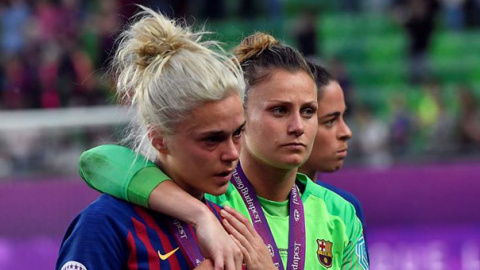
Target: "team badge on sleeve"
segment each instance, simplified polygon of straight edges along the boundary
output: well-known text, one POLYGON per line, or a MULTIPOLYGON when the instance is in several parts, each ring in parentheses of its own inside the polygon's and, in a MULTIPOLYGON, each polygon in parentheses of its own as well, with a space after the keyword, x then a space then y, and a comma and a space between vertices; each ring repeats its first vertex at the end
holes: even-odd
POLYGON ((327 268, 329 268, 332 266, 333 256, 332 250, 333 244, 332 242, 324 240, 317 239, 318 248, 317 251, 317 257, 320 263, 327 268))
POLYGON ((61 270, 87 270, 87 268, 82 264, 78 262, 74 261, 68 261, 62 266, 61 270))

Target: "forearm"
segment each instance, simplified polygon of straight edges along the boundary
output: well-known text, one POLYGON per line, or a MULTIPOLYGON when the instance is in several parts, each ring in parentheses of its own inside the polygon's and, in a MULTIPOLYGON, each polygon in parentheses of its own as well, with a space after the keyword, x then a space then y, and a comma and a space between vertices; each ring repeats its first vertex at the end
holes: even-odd
POLYGON ((196 198, 192 196, 184 190, 179 187, 174 181, 164 181, 157 186, 152 192, 148 200, 149 208, 156 211, 179 219, 195 226, 196 227, 205 219, 215 218, 214 214, 210 211, 206 205, 196 198))
POLYGON ((83 180, 91 187, 99 191, 136 204, 146 207, 148 206, 148 199, 153 189, 160 183, 170 178, 162 172, 155 164, 145 159, 143 156, 139 155, 132 150, 128 148, 116 145, 102 145, 84 152, 80 157, 79 164, 79 172, 83 180))

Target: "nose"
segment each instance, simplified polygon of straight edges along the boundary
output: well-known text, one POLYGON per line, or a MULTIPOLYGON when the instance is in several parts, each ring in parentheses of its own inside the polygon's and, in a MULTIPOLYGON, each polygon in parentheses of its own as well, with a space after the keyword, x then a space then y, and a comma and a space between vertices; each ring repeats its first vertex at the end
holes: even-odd
POLYGON ((303 134, 305 128, 302 116, 298 113, 294 114, 291 114, 293 115, 289 118, 288 129, 288 133, 290 134, 294 134, 295 136, 299 136, 303 134))
POLYGON ((229 139, 226 143, 221 155, 221 160, 224 161, 229 162, 233 162, 238 161, 241 148, 241 140, 229 139))
POLYGON ((339 137, 340 140, 344 141, 348 141, 352 136, 352 132, 348 125, 347 124, 344 120, 343 117, 341 120, 338 137, 339 137))

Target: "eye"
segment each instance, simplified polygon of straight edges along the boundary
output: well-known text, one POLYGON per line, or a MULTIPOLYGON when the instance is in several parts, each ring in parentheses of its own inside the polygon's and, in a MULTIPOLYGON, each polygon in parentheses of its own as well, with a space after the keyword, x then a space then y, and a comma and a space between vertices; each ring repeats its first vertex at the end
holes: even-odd
POLYGON ((302 116, 307 117, 305 118, 310 118, 314 116, 315 116, 316 112, 316 108, 312 107, 305 107, 307 108, 303 108, 301 111, 302 116))
POLYGON ((330 119, 324 122, 324 125, 330 128, 331 127, 334 125, 337 119, 335 118, 331 118, 333 119, 330 119))
POLYGON ((236 138, 240 138, 243 131, 244 131, 244 127, 238 129, 233 133, 233 137, 236 138))
POLYGON ((271 113, 272 112, 274 116, 282 116, 286 114, 287 112, 287 108, 285 107, 275 107, 271 109, 271 113))
POLYGON ((222 141, 223 139, 222 137, 218 136, 211 136, 204 138, 203 141, 206 145, 211 146, 215 145, 222 141))

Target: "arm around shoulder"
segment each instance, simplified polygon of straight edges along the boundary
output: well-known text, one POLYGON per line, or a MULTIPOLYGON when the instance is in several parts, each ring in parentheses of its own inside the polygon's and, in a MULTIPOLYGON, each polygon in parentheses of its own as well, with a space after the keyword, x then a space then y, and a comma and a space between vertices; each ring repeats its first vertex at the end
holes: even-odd
POLYGON ((99 191, 130 202, 146 207, 148 207, 148 198, 155 187, 159 184, 169 179, 169 177, 156 167, 156 165, 131 149, 117 145, 102 145, 84 152, 80 157, 79 162, 79 172, 83 180, 91 187, 99 191))

